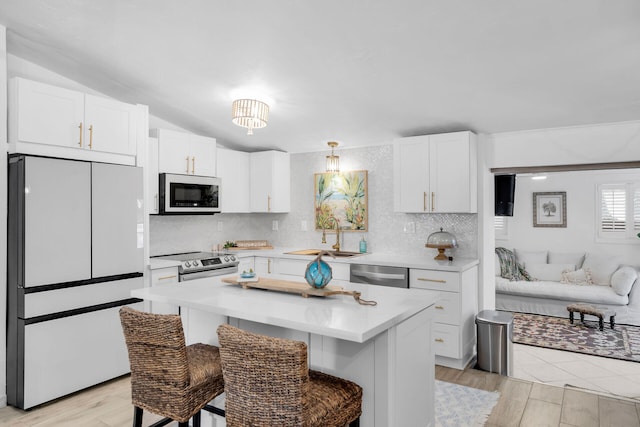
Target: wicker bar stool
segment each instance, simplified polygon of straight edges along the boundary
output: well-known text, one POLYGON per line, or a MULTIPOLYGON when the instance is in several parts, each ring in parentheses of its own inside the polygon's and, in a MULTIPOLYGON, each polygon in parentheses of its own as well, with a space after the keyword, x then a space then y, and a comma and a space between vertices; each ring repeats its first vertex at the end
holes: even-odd
POLYGON ((308 369, 306 344, 302 342, 265 336, 241 330, 229 325, 220 325, 217 330, 220 344, 220 354, 225 384, 226 402, 225 407, 227 427, 266 426, 302 426, 343 427, 347 425, 354 427, 359 426, 359 418, 362 412, 362 388, 353 382, 308 369))
POLYGON ((167 418, 152 425, 158 427, 176 420, 181 427, 187 427, 189 419, 193 418, 194 427, 200 427, 200 412, 202 408, 223 416, 225 412, 207 403, 224 392, 224 387, 218 347, 199 343, 186 346, 180 315, 164 315, 141 312, 124 306, 120 311, 120 317, 130 360, 132 401, 134 408, 134 427, 142 427, 143 409, 167 418))

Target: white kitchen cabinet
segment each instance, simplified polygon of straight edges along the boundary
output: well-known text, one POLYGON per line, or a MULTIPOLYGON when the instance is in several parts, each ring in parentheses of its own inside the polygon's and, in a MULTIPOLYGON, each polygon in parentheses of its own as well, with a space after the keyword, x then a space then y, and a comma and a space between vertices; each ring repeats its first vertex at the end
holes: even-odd
POLYGON ((468 132, 451 133, 401 138, 394 141, 394 208, 396 212, 419 213, 477 213, 477 151, 475 134, 468 132))
POLYGON ((204 176, 216 176, 216 139, 187 133, 164 129, 158 129, 153 132, 153 136, 158 138, 158 169, 160 173, 186 174, 204 176))
MULTIPOLYGON (((179 276, 178 267, 165 267, 167 268, 162 268, 151 270, 151 286, 154 287, 160 287, 179 283, 179 276)), ((151 312, 157 314, 179 314, 179 307, 175 305, 171 304, 156 302, 151 302, 151 312)))
POLYGON ((148 181, 147 202, 148 209, 150 214, 159 214, 159 182, 158 159, 158 142, 157 138, 149 137, 148 140, 148 163, 146 167, 146 172, 148 181))
POLYGON ((238 272, 241 273, 245 271, 250 272, 248 271, 255 270, 255 266, 254 257, 244 257, 242 258, 238 258, 239 262, 238 267, 238 272))
POLYGON ((262 257, 256 256, 254 260, 254 270, 258 275, 265 274, 278 274, 277 265, 277 261, 280 261, 276 258, 266 257, 262 257))
POLYGON ((131 156, 136 156, 136 128, 137 113, 136 106, 114 100, 16 77, 11 80, 9 94, 9 151, 83 159, 93 159, 80 152, 97 152, 131 156))
MULTIPOLYGON (((304 278, 307 266, 311 260, 307 259, 300 259, 280 258, 277 265, 278 269, 278 274, 297 276, 299 278, 304 278)), ((344 263, 336 263, 332 262, 330 257, 327 256, 322 259, 331 266, 332 272, 332 280, 349 281, 350 275, 350 264, 344 263)))
POLYGON ((217 176, 222 179, 221 190, 221 204, 223 213, 239 213, 250 212, 250 153, 225 149, 218 149, 216 157, 217 163, 217 176))
POLYGON ((432 336, 436 357, 436 364, 458 369, 464 369, 474 356, 475 336, 475 316, 477 312, 477 298, 478 280, 477 265, 461 272, 420 269, 410 269, 410 288, 414 288, 441 291, 441 296, 437 303, 430 308, 433 316, 433 327, 432 336))
POLYGON ((289 212, 290 208, 290 157, 288 153, 273 151, 258 152, 250 153, 250 206, 251 212, 289 212))

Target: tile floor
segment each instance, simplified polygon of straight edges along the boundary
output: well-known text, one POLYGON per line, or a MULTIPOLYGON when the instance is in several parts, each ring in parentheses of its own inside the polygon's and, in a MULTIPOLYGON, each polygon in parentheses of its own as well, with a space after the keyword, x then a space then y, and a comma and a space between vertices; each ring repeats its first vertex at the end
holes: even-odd
POLYGON ((570 352, 518 344, 514 344, 514 378, 557 386, 570 386, 637 400, 640 401, 640 363, 600 357, 570 352))

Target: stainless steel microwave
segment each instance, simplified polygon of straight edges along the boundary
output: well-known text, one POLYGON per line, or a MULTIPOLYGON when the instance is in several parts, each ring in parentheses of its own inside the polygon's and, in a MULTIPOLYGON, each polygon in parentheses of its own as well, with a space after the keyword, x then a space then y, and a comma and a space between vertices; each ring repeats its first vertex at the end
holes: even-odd
POLYGON ((221 212, 220 199, 221 178, 201 176, 163 173, 159 175, 159 214, 164 215, 187 214, 191 215, 196 214, 212 214, 221 212))

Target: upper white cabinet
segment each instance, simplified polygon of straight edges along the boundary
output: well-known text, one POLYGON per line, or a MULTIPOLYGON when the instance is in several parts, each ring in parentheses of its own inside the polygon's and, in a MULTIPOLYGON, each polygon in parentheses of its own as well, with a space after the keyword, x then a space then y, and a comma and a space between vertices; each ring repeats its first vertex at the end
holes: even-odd
POLYGON ((250 179, 249 175, 250 165, 250 154, 246 152, 237 151, 225 149, 218 149, 216 157, 217 159, 217 176, 222 179, 221 188, 221 204, 223 213, 237 213, 250 212, 250 179))
POLYGON ((288 153, 273 151, 258 152, 250 153, 250 206, 251 212, 288 212, 290 209, 290 157, 288 153))
POLYGON ((477 213, 477 155, 476 136, 471 132, 456 132, 452 133, 401 138, 394 141, 394 209, 399 212, 416 213, 477 213))
POLYGON ((206 176, 216 176, 216 142, 215 138, 210 138, 187 133, 163 129, 156 129, 154 136, 158 138, 158 169, 160 173, 184 174, 206 176))
POLYGON ((136 156, 136 126, 137 110, 135 105, 120 102, 21 78, 13 78, 10 83, 9 120, 9 151, 33 154, 54 155, 73 158, 92 159, 86 152, 97 152, 131 156, 136 156), (58 150, 62 148, 66 149, 63 154, 58 150))
POLYGON ((157 138, 149 137, 148 142, 148 164, 145 169, 146 171, 148 183, 148 190, 146 193, 146 201, 148 208, 150 214, 159 214, 159 183, 158 160, 158 142, 157 138))

